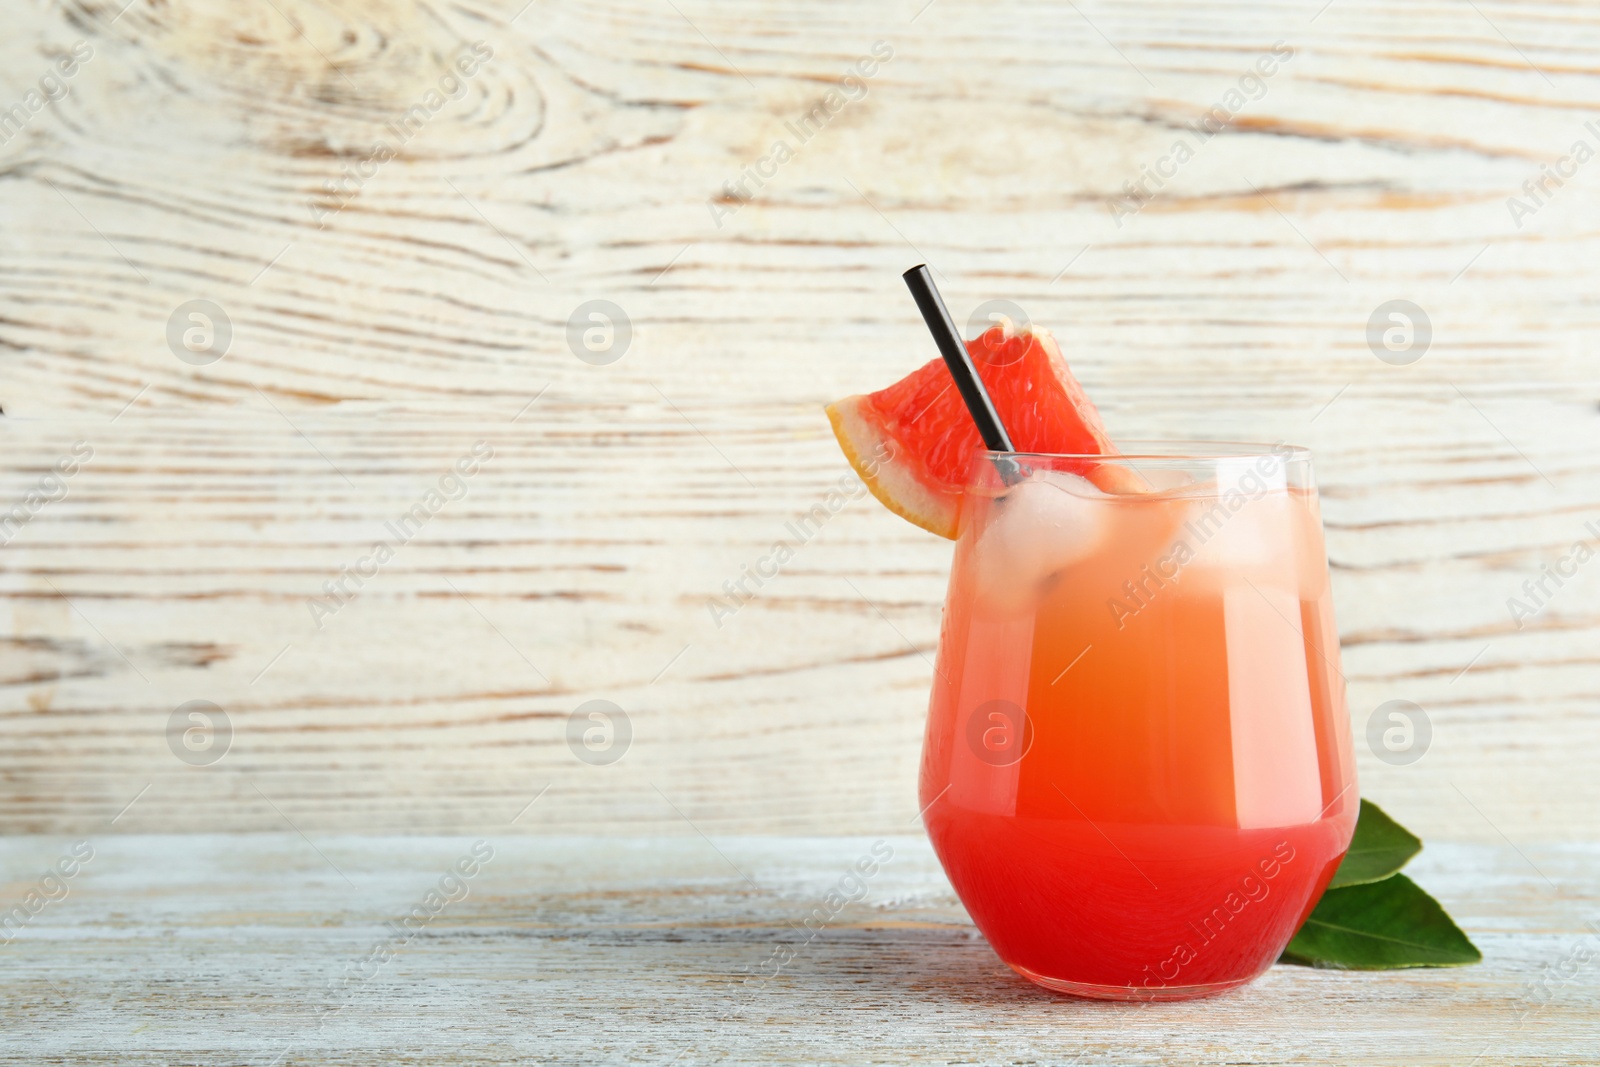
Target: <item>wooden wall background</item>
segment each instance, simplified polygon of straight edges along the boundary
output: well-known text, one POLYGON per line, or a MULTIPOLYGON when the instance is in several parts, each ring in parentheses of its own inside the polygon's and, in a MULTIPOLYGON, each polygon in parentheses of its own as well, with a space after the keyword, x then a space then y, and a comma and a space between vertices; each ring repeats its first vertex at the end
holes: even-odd
POLYGON ((1600 562, 1587 565, 1520 631, 1505 603, 1600 518, 1597 163, 1582 166, 1519 228, 1505 201, 1581 139, 1600 149, 1600 11, 1579 3, 1181 3, 790 2, 414 3, 401 0, 17 0, 0 35, 0 107, 19 102, 78 41, 93 54, 0 151, 0 503, 18 500, 79 439, 94 456, 0 553, 0 828, 83 833, 114 830, 454 830, 505 823, 548 785, 515 830, 904 832, 915 813, 914 772, 949 548, 864 500, 850 504, 740 613, 717 629, 706 605, 846 471, 819 410, 825 400, 890 382, 931 354, 898 272, 926 258, 958 311, 1007 296, 1053 327, 1116 436, 1290 439, 1316 449, 1364 790, 1424 835, 1499 843, 1595 838, 1600 562), (478 439, 495 449, 481 474, 319 631, 305 604, 478 439), (1135 219, 1118 229, 1105 206, 1279 39, 1296 53, 1135 219), (708 205, 881 39, 894 54, 849 104, 719 228, 708 205), (477 40, 494 56, 320 228, 309 206, 477 40), (1416 701, 1433 722, 1432 747, 1408 767, 1380 763, 1361 741, 1368 713, 1390 698, 1416 701), (635 738, 620 763, 587 766, 564 743, 566 717, 588 699, 611 699, 629 713, 635 738), (225 759, 201 768, 175 759, 164 732, 176 706, 199 698, 225 708, 235 734, 225 759), (1432 346, 1410 366, 1379 362, 1365 339, 1368 316, 1389 299, 1414 300, 1433 322, 1432 346), (226 356, 200 367, 176 359, 165 337, 174 308, 197 298, 223 307, 234 333, 226 356), (632 344, 609 366, 580 362, 566 341, 569 316, 593 298, 625 308, 632 344))

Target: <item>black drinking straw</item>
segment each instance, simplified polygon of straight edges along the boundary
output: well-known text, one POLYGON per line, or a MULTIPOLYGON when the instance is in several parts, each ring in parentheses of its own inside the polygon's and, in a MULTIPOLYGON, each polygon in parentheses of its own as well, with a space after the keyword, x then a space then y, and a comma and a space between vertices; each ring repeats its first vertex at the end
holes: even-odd
MULTIPOLYGON (((903 276, 987 449, 996 452, 1015 452, 1014 447, 982 380, 938 290, 927 266, 923 264, 904 272, 903 276)), ((1004 482, 1011 484, 1020 479, 1020 472, 1015 461, 1005 460, 996 463, 1004 482)))

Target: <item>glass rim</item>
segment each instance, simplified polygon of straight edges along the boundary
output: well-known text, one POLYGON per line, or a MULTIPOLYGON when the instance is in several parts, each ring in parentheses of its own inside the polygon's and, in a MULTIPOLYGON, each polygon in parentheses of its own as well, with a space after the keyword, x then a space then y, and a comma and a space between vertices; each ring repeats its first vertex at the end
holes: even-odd
POLYGON ((1278 456, 1285 460, 1309 460, 1312 452, 1307 447, 1282 443, 1225 441, 1135 439, 1121 442, 1125 450, 1115 453, 1087 453, 1009 452, 984 449, 980 453, 992 459, 1023 457, 1045 460, 1065 460, 1111 462, 1128 461, 1194 463, 1208 463, 1223 460, 1253 460, 1268 456, 1278 456))

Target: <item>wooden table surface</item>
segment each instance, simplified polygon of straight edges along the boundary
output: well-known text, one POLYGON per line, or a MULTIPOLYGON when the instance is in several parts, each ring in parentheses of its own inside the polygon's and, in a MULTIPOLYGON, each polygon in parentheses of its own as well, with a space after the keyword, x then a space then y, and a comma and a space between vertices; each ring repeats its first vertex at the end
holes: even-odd
POLYGON ((1528 1025, 1514 1025, 1529 982, 1576 950, 1600 877, 1600 563, 1548 578, 1600 526, 1599 203, 1600 15, 1577 3, 1298 3, 594 0, 16 0, 0 37, 0 507, 29 514, 0 547, 0 829, 7 841, 2 905, 21 898, 55 842, 92 838, 101 856, 75 893, 4 950, 9 1054, 267 1063, 311 1008, 311 992, 453 845, 343 836, 489 833, 511 859, 384 979, 394 996, 329 1024, 298 1057, 357 1060, 358 1033, 409 1056, 672 1058, 676 1039, 704 1039, 733 969, 758 960, 851 844, 795 844, 793 836, 906 834, 950 546, 854 499, 733 614, 727 592, 846 472, 820 405, 894 380, 932 355, 898 272, 928 260, 958 315, 1005 297, 1054 330, 1116 438, 1292 440, 1315 449, 1363 792, 1429 841, 1429 880, 1487 952, 1480 968, 1371 978, 1282 968, 1236 999, 1137 1013, 1056 1002, 999 974, 916 845, 875 894, 727 1035, 730 1059, 1161 1059, 1376 1062, 1573 1062, 1600 1056, 1576 1006, 1595 992, 1591 964, 1528 1025), (491 453, 378 572, 332 602, 327 590, 476 447, 491 453), (620 761, 601 767, 574 757, 568 719, 592 699, 620 707, 632 728, 620 761), (1391 699, 1420 705, 1432 730, 1416 761, 1392 762, 1366 741, 1370 716, 1391 699), (690 828, 739 845, 764 893, 700 869, 690 828), (1379 340, 1391 301, 1414 303, 1431 323, 1396 363, 1379 340), (213 706, 211 749, 186 760, 181 739, 194 700, 213 706), (294 850, 311 840, 375 895, 358 895, 294 850), (517 833, 598 835, 592 848, 513 842, 517 833), (592 301, 609 301, 616 329, 584 341, 592 301), (1214 136, 1192 131, 1218 105, 1232 116, 1214 136), (184 347, 195 300, 214 321, 184 347), (1511 603, 1546 582, 1531 618, 1511 603))
MULTIPOLYGON (((1217 998, 1178 1004, 1114 1005, 1059 998, 1011 974, 970 925, 923 838, 575 837, 490 832, 486 838, 369 837, 279 834, 90 837, 93 856, 60 899, 0 951, 0 1062, 229 1065, 602 1063, 1343 1064, 1579 1064, 1600 1060, 1600 907, 1594 846, 1545 846, 1527 854, 1485 846, 1430 846, 1411 869, 1464 922, 1486 954, 1477 968, 1358 974, 1278 964, 1253 985, 1217 998), (407 935, 392 932, 461 857, 489 855, 451 903, 407 935), (829 915, 825 897, 873 846, 891 853, 858 900, 829 915), (801 925, 821 908, 827 921, 814 939, 801 925), (393 944, 394 956, 378 962, 373 950, 393 944)), ((44 867, 72 843, 44 837, 0 842, 0 862, 9 875, 44 867)))

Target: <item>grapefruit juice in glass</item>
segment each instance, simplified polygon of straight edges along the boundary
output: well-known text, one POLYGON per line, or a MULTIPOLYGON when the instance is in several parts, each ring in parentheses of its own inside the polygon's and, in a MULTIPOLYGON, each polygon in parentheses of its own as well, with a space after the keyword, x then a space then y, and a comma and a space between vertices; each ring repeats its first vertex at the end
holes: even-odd
POLYGON ((930 838, 962 902, 1000 957, 1021 975, 1059 992, 1113 999, 1177 999, 1219 992, 1255 978, 1275 960, 1319 898, 1348 847, 1359 808, 1317 497, 1307 451, 1286 446, 1132 446, 1125 455, 977 455, 964 493, 926 734, 919 793, 930 838))

